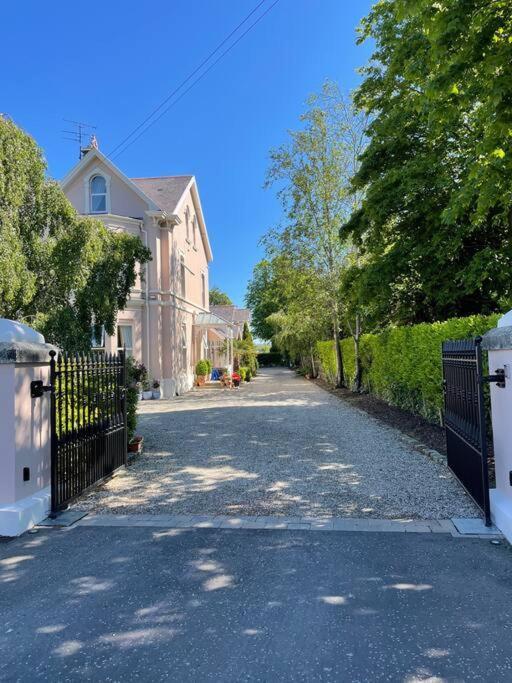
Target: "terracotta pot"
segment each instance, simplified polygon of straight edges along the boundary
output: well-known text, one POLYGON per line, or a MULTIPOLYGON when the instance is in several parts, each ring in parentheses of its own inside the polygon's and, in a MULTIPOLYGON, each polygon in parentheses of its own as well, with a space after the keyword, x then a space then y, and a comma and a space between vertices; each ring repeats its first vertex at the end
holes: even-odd
POLYGON ((128 444, 128 452, 131 453, 139 453, 142 451, 143 443, 143 437, 139 436, 135 436, 128 444))
POLYGON ((197 376, 196 379, 197 386, 201 386, 205 384, 206 380, 206 376, 197 376))

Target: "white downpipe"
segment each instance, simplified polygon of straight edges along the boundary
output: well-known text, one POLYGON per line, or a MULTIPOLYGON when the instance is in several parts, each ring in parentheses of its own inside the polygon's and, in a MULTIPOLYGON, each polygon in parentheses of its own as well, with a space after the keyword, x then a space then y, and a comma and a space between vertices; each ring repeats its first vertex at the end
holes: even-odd
MULTIPOLYGON (((145 281, 145 296, 146 318, 146 341, 147 345, 146 352, 146 367, 149 373, 150 355, 150 327, 149 304, 149 264, 150 263, 146 264, 145 281)), ((147 230, 142 227, 144 223, 140 222, 140 230, 144 235, 144 243, 147 248, 149 248, 148 241, 148 235, 147 230)))

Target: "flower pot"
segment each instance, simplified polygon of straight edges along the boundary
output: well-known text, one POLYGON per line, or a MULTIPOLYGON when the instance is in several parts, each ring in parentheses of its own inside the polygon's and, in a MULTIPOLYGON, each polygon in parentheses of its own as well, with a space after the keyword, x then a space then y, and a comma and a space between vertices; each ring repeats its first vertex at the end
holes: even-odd
POLYGON ((153 391, 151 390, 146 390, 142 392, 142 396, 143 400, 151 400, 153 397, 153 391))
POLYGON ((206 376, 197 376, 196 379, 197 386, 202 386, 205 384, 206 380, 206 376))
POLYGON ((141 436, 134 436, 128 444, 128 452, 131 453, 139 453, 142 451, 143 443, 143 437, 141 436))
POLYGON ((161 393, 160 389, 153 389, 152 394, 152 398, 156 400, 160 399, 161 397, 161 393))

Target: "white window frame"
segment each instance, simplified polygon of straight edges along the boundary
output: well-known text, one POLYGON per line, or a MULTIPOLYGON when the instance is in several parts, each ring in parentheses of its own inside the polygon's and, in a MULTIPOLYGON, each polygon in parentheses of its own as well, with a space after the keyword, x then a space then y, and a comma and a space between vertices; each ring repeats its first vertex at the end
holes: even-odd
POLYGON ((196 215, 194 215, 192 223, 193 225, 193 247, 196 248, 197 240, 197 219, 196 215))
POLYGON ((105 329, 102 324, 100 332, 100 339, 96 338, 94 332, 94 325, 91 331, 91 348, 94 350, 105 350, 105 329), (96 342, 100 341, 100 344, 96 343, 96 342))
POLYGON ((95 167, 83 178, 84 200, 84 213, 92 215, 102 215, 111 213, 111 197, 110 199, 111 177, 109 174, 105 173, 103 168, 95 167), (106 210, 99 212, 92 212, 91 195, 91 180, 96 176, 100 176, 104 178, 106 186, 106 210))
POLYGON ((181 327, 181 338, 180 342, 181 352, 181 362, 183 370, 187 370, 188 366, 188 347, 187 330, 187 326, 185 322, 182 322, 181 327))
POLYGON ((116 330, 117 338, 117 352, 122 351, 124 348, 126 351, 126 356, 129 357, 133 356, 134 330, 134 326, 130 323, 126 323, 122 322, 117 325, 117 332, 116 330), (121 332, 121 328, 128 328, 132 331, 130 333, 131 339, 131 346, 125 346, 122 336, 121 332))

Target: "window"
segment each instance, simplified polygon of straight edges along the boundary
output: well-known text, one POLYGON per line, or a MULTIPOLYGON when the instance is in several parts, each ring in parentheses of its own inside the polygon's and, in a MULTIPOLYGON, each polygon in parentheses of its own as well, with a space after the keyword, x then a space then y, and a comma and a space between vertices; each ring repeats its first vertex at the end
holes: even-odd
POLYGON ((186 232, 186 239, 189 243, 190 241, 190 212, 188 206, 187 206, 185 210, 185 214, 186 232))
POLYGON ((197 224, 197 220, 196 216, 194 216, 193 221, 193 246, 196 247, 196 242, 197 224))
POLYGON ((106 212, 107 208, 107 190, 105 178, 100 175, 94 175, 90 181, 90 209, 91 213, 99 213, 106 212))
POLYGON ((203 308, 206 308, 206 279, 204 273, 202 273, 201 276, 202 297, 202 304, 203 308))
POLYGON ((180 256, 180 293, 182 297, 186 297, 186 274, 185 261, 183 256, 180 256))
POLYGON ((133 356, 133 329, 131 325, 118 325, 117 330, 117 345, 118 351, 126 349, 126 353, 127 357, 133 356))
POLYGON ((187 332, 186 323, 182 323, 181 328, 181 363, 182 369, 187 369, 187 332))
POLYGON ((104 349, 105 345, 105 330, 103 325, 97 332, 97 334, 93 325, 91 332, 91 345, 92 349, 99 350, 104 349))

